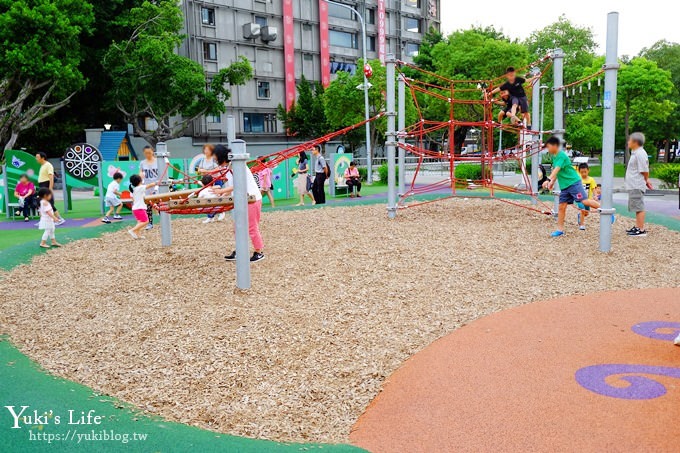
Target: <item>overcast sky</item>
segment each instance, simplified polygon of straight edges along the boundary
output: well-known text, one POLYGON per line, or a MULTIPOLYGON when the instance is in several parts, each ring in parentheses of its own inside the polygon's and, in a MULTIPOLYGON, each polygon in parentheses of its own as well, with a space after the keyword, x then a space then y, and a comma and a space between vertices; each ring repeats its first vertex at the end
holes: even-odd
POLYGON ((603 54, 606 35, 607 13, 613 11, 619 12, 620 27, 619 50, 620 55, 636 55, 642 49, 661 39, 680 43, 680 0, 583 0, 555 1, 551 0, 514 2, 507 0, 488 0, 477 3, 467 3, 454 0, 441 0, 442 28, 446 33, 473 25, 492 25, 501 29, 509 37, 524 39, 533 31, 541 28, 555 21, 563 13, 573 22, 578 25, 591 27, 603 54))

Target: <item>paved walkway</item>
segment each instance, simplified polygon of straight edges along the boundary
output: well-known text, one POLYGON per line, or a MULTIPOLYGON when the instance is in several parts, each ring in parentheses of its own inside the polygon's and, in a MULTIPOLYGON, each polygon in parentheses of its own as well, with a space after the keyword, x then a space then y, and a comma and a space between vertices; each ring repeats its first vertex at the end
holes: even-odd
POLYGON ((529 304, 480 319, 437 341, 410 359, 388 379, 383 392, 374 400, 356 424, 351 435, 351 442, 374 453, 402 452, 569 451, 646 451, 665 452, 678 451, 680 435, 680 349, 671 342, 680 330, 680 288, 599 293, 529 304))

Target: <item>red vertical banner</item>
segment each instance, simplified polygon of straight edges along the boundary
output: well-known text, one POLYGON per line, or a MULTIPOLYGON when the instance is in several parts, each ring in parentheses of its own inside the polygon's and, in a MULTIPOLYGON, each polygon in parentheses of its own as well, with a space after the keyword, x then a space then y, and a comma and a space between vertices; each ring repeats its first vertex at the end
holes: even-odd
POLYGON ((319 0, 320 42, 321 75, 321 79, 323 87, 328 87, 330 83, 330 53, 329 32, 328 9, 328 3, 324 0, 319 0))
POLYGON ((386 59, 386 25, 387 20, 386 11, 386 0, 378 0, 377 14, 378 18, 378 54, 380 62, 384 64, 386 59))
POLYGON ((293 0, 283 0, 283 14, 284 52, 285 88, 286 104, 287 110, 295 102, 296 94, 295 59, 294 19, 293 6, 293 0))

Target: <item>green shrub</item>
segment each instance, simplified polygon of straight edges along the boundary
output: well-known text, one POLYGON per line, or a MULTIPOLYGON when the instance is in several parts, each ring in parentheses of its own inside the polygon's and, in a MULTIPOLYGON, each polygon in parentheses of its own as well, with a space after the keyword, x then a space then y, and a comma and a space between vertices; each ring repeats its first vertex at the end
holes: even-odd
POLYGON ((678 180, 680 173, 680 164, 663 164, 655 167, 653 171, 653 176, 658 179, 662 181, 669 187, 678 187, 678 180))
POLYGON ((366 167, 358 167, 359 174, 362 181, 367 181, 367 173, 368 171, 366 167))
MULTIPOLYGON (((385 183, 385 185, 388 181, 388 168, 387 164, 384 164, 379 167, 378 172, 380 178, 380 182, 385 183)), ((396 166, 396 182, 398 183, 399 168, 400 167, 396 166)))
POLYGON ((481 165, 467 164, 460 164, 455 167, 455 178, 461 180, 469 179, 470 180, 482 180, 482 172, 481 165))

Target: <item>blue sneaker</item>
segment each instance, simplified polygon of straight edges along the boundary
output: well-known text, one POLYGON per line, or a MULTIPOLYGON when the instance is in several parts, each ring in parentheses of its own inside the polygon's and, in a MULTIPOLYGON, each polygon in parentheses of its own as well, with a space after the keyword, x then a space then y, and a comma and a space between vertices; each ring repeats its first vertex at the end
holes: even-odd
POLYGON ((612 225, 615 224, 616 220, 616 215, 612 215, 611 218, 611 223, 612 225))
POLYGON ((551 237, 555 238, 563 236, 565 233, 563 231, 557 230, 552 233, 551 232, 551 237))

